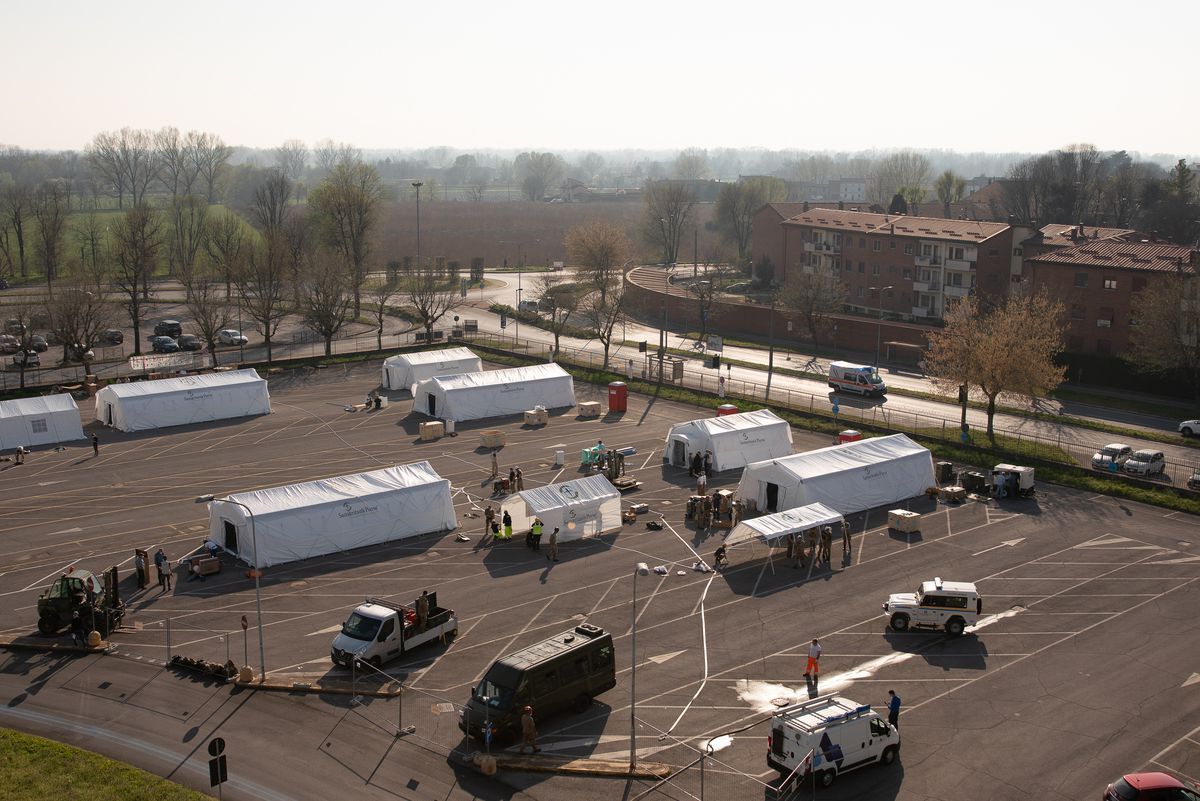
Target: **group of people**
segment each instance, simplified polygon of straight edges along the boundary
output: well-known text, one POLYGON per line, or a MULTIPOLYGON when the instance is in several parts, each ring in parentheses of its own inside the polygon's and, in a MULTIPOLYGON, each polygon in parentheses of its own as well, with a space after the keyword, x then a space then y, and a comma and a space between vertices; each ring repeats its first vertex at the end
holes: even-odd
POLYGON ((697 451, 692 456, 689 468, 689 475, 695 477, 703 476, 708 478, 712 473, 712 454, 710 450, 706 450, 703 454, 697 451))
MULTIPOLYGON (((814 565, 823 563, 828 567, 831 563, 831 554, 833 534, 831 525, 824 525, 818 532, 816 528, 803 532, 797 532, 788 536, 787 557, 793 561, 793 568, 799 569, 806 566, 806 553, 811 553, 814 565)), ((849 526, 842 523, 842 534, 843 554, 849 556, 852 550, 849 526)))
POLYGON ((382 407, 382 395, 376 391, 373 390, 368 392, 364 405, 364 410, 380 410, 382 407))
MULTIPOLYGON (((511 540, 513 533, 513 523, 511 514, 508 510, 504 510, 498 521, 496 509, 489 504, 484 509, 485 528, 483 533, 485 538, 490 534, 494 542, 511 540)), ((525 545, 532 550, 541 552, 541 540, 544 530, 544 522, 539 518, 535 516, 531 522, 530 529, 526 534, 525 545)), ((548 537, 547 560, 558 562, 558 537, 560 529, 556 526, 548 537)))

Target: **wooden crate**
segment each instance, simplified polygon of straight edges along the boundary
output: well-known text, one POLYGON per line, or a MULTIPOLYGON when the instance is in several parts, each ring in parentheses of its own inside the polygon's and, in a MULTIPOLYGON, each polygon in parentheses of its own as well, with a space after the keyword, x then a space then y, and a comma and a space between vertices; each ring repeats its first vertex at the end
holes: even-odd
POLYGON ((920 525, 921 515, 917 513, 906 510, 890 510, 888 513, 888 528, 904 533, 914 533, 920 531, 920 525))
POLYGON ((429 421, 420 423, 420 440, 427 441, 437 439, 445 435, 445 425, 440 421, 429 421))
POLYGON ((578 416, 582 418, 599 418, 601 411, 601 405, 599 402, 592 401, 588 402, 579 402, 578 407, 579 411, 578 416))
POLYGON ((489 448, 498 448, 503 447, 506 443, 506 436, 504 432, 499 430, 485 430, 480 433, 481 443, 482 447, 489 448))

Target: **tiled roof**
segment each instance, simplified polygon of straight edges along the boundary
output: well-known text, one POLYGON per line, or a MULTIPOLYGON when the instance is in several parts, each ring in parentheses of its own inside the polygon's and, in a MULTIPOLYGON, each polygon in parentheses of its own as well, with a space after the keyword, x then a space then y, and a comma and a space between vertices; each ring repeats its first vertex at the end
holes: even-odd
POLYGON ((1152 271, 1177 271, 1181 263, 1184 271, 1192 274, 1196 274, 1196 252, 1189 248, 1165 243, 1147 242, 1132 242, 1102 239, 1071 247, 1053 251, 1031 259, 1032 263, 1152 271))
POLYGON ((1085 244, 1089 241, 1106 240, 1128 240, 1136 236, 1136 231, 1132 229, 1056 224, 1051 224, 1042 227, 1035 236, 1025 241, 1047 247, 1062 248, 1085 244))
POLYGON ((1008 229, 1008 224, 927 217, 917 217, 824 209, 811 209, 784 220, 783 224, 809 226, 818 228, 881 234, 912 238, 946 240, 976 243, 984 241, 1008 229))

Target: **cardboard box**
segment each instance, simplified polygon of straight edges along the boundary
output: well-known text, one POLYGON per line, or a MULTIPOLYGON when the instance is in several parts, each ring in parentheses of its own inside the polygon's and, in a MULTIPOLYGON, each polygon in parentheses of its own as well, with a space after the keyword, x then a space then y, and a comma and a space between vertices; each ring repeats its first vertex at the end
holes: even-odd
POLYGON ((486 430, 480 433, 481 441, 481 445, 486 448, 498 448, 503 447, 506 443, 506 436, 504 432, 499 430, 486 430))
POLYGON ((888 513, 888 524, 889 528, 903 533, 914 533, 920 531, 920 525, 921 515, 917 513, 905 510, 890 510, 888 513))
POLYGON ((599 417, 601 412, 601 403, 592 401, 590 402, 582 402, 578 404, 579 413, 579 417, 588 418, 599 417))
POLYGON ((444 436, 445 432, 444 424, 440 421, 430 421, 420 423, 420 439, 423 441, 433 440, 444 436))

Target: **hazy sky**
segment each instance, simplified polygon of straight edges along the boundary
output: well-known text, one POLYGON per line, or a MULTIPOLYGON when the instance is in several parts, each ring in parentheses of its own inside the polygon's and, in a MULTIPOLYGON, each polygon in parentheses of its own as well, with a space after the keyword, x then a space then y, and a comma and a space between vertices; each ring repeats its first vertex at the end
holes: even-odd
POLYGON ((170 126, 216 132, 230 144, 269 147, 294 137, 311 143, 326 136, 364 148, 417 147, 576 149, 719 147, 723 146, 844 150, 906 146, 967 151, 1040 151, 1079 141, 1149 153, 1200 152, 1200 117, 1193 50, 1182 39, 1193 23, 1187 2, 1030 2, 822 0, 705 3, 652 0, 602 2, 331 2, 259 0, 188 2, 0 0, 3 40, 0 50, 0 143, 30 148, 81 148, 100 130, 170 126))

